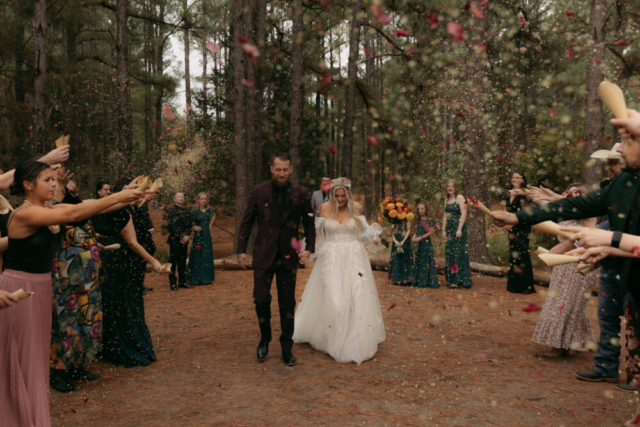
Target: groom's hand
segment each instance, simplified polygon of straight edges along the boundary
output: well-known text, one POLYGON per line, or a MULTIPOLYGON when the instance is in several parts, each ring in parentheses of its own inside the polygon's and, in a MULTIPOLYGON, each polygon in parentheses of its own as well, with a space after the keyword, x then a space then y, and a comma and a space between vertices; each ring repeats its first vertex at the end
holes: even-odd
POLYGON ((299 263, 301 264, 305 264, 310 256, 312 252, 304 250, 306 251, 302 251, 299 256, 299 263))
POLYGON ((242 254, 238 254, 237 257, 238 263, 245 269, 246 269, 247 257, 248 256, 244 253, 242 254))

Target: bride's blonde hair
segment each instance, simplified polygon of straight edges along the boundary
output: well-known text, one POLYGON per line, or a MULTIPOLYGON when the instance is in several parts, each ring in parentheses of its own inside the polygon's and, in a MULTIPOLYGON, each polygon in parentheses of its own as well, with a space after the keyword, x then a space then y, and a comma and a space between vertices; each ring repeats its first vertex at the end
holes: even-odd
POLYGON ((351 181, 346 178, 338 178, 332 180, 331 185, 332 185, 328 202, 330 212, 330 216, 334 216, 337 217, 339 210, 338 203, 335 196, 336 190, 344 190, 347 197, 347 208, 348 216, 357 221, 359 220, 359 212, 357 211, 351 190, 351 181))

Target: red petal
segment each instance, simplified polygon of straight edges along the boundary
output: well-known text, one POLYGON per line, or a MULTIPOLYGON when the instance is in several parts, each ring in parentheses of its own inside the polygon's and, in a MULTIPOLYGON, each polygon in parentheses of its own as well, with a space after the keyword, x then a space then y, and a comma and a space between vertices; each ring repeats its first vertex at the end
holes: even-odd
POLYGON ((462 26, 458 23, 454 22, 449 22, 446 27, 446 31, 451 37, 454 42, 462 41, 463 37, 463 30, 462 26))
POLYGON ((432 14, 431 12, 428 19, 428 23, 431 29, 435 29, 438 25, 439 24, 439 20, 438 15, 432 12, 432 14))

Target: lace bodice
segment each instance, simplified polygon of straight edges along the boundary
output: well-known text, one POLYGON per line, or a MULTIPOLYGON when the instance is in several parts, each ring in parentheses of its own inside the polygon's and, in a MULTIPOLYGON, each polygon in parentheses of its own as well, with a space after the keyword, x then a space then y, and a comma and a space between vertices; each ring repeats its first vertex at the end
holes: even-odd
POLYGON ((336 220, 329 218, 319 218, 324 221, 324 227, 326 242, 339 243, 345 243, 352 242, 357 240, 358 229, 353 218, 349 218, 343 223, 341 223, 336 220))
POLYGON ((366 248, 371 252, 377 252, 385 248, 380 242, 380 236, 383 229, 376 223, 369 225, 364 216, 360 216, 357 221, 353 218, 349 218, 343 223, 331 218, 316 218, 316 231, 317 239, 316 252, 319 253, 323 251, 318 247, 327 244, 364 243, 366 248))

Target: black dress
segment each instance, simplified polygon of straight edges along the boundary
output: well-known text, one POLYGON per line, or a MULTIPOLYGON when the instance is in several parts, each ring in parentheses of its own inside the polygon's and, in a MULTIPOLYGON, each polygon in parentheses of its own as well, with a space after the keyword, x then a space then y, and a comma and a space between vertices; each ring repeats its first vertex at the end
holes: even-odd
MULTIPOLYGON (((522 226, 518 224, 509 230, 509 265, 507 290, 512 293, 528 294, 536 292, 533 282, 533 273, 530 255, 529 244, 531 230, 531 226, 522 226)), ((505 193, 502 198, 508 212, 514 213, 522 209, 522 204, 528 200, 525 196, 519 195, 514 198, 512 203, 509 196, 505 193)))
POLYGON ((128 209, 123 209, 112 213, 99 215, 92 219, 97 232, 108 237, 106 244, 120 243, 121 249, 103 252, 102 258, 106 275, 106 283, 101 282, 103 313, 103 348, 101 354, 104 358, 115 364, 127 367, 144 366, 156 361, 156 357, 149 330, 146 324, 143 293, 144 267, 146 263, 129 247, 120 233, 132 217, 135 223, 136 214, 128 209))

